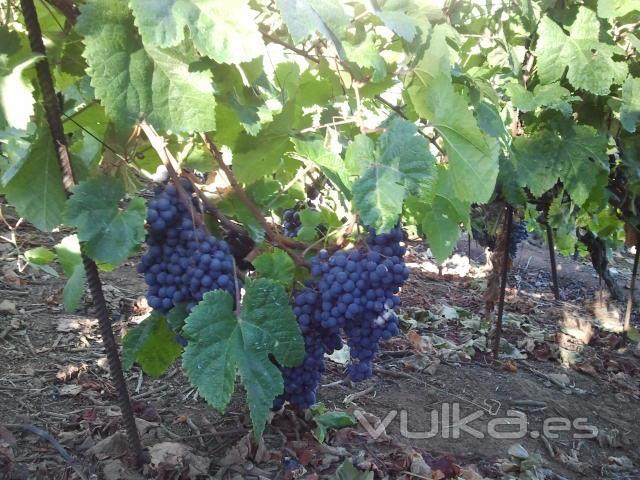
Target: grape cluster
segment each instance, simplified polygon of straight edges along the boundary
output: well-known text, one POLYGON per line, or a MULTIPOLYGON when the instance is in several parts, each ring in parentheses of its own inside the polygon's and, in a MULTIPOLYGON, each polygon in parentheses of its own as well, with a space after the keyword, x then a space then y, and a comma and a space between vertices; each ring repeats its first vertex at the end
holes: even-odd
POLYGON ((518 222, 513 224, 512 227, 509 240, 509 254, 512 259, 516 257, 519 243, 527 239, 528 238, 527 223, 524 219, 518 222))
MULTIPOLYGON (((203 227, 195 226, 190 211, 180 199, 175 185, 158 188, 155 197, 148 203, 147 220, 149 227, 147 238, 148 252, 142 257, 137 269, 143 276, 148 287, 147 299, 150 307, 166 312, 183 301, 189 309, 202 299, 204 292, 216 289, 226 290, 233 295, 235 288, 233 260, 226 242, 208 234, 203 227)), ((180 181, 186 192, 192 193, 191 184, 185 180, 180 181)), ((196 210, 199 206, 195 199, 191 199, 196 210)))
POLYGON ((322 251, 310 261, 312 278, 306 287, 295 295, 294 310, 302 333, 305 339, 306 355, 302 365, 291 369, 283 369, 285 392, 275 406, 279 405, 285 400, 301 408, 306 408, 315 402, 317 388, 323 368, 323 355, 341 347, 341 332, 346 335, 352 361, 348 368, 349 377, 354 381, 363 381, 372 375, 374 358, 378 350, 379 340, 390 338, 398 333, 398 319, 393 310, 399 303, 398 291, 410 274, 402 259, 407 249, 399 244, 403 238, 402 230, 398 227, 388 233, 377 235, 373 231, 366 237, 366 248, 337 252, 330 256, 328 252, 322 251))
POLYGON ((299 211, 295 209, 288 209, 283 212, 283 224, 284 232, 285 236, 292 238, 297 236, 302 225, 300 218, 299 211))

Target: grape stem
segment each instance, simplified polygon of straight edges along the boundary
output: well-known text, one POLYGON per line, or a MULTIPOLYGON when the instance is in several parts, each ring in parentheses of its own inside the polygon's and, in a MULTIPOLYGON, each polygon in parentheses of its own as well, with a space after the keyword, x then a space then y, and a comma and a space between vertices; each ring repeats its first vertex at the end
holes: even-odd
POLYGON ((267 221, 264 216, 249 197, 237 180, 232 170, 224 162, 222 154, 217 147, 205 132, 200 134, 206 148, 218 163, 219 167, 224 173, 241 202, 245 205, 260 224, 264 230, 266 235, 269 240, 287 253, 292 259, 297 266, 302 266, 309 267, 308 263, 291 248, 298 247, 303 248, 307 246, 300 242, 294 241, 276 232, 267 221))

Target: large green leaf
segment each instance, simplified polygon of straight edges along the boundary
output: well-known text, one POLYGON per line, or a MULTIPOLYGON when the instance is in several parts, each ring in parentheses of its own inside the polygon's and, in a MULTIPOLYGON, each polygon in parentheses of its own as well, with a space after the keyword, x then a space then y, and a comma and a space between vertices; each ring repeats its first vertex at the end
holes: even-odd
POLYGON ((583 89, 598 95, 605 95, 609 92, 611 84, 620 77, 620 70, 626 70, 625 65, 612 60, 615 47, 599 42, 600 25, 595 13, 583 5, 579 10, 576 18, 570 28, 570 34, 566 35, 558 24, 550 18, 546 16, 541 20, 538 32, 539 38, 535 51, 537 59, 537 66, 538 76, 542 83, 551 83, 560 79, 568 65, 567 78, 573 87, 577 89, 583 89))
POLYGON ((62 216, 66 198, 54 145, 47 127, 37 130, 35 137, 27 153, 14 167, 11 172, 7 172, 3 178, 6 183, 4 191, 8 200, 17 210, 19 214, 39 229, 45 231, 51 231, 62 223, 62 216))
POLYGON ((478 124, 464 97, 457 93, 452 84, 446 39, 446 30, 442 28, 434 28, 429 47, 420 63, 415 69, 413 82, 409 90, 409 95, 414 108, 419 115, 429 120, 443 139, 449 165, 449 172, 456 195, 462 200, 473 202, 486 202, 492 195, 498 172, 498 157, 499 145, 497 139, 483 133, 478 124))
POLYGON ((603 18, 622 17, 635 10, 640 11, 640 0, 598 0, 597 5, 597 15, 603 18))
POLYGON ((629 76, 623 85, 622 92, 622 105, 620 111, 620 121, 623 127, 628 131, 632 133, 636 132, 636 125, 640 120, 640 78, 634 78, 629 76))
POLYGON ((0 129, 8 128, 14 128, 20 130, 26 130, 28 124, 34 112, 34 107, 33 88, 30 82, 24 78, 24 72, 42 58, 42 56, 31 54, 23 57, 20 61, 10 63, 9 59, 0 54, 0 129))
POLYGON ((24 251, 24 256, 28 263, 38 265, 46 265, 50 263, 55 259, 56 255, 50 250, 42 246, 24 251))
POLYGON ((153 377, 159 377, 166 371, 181 354, 182 349, 176 340, 176 334, 169 328, 166 318, 161 313, 154 311, 138 325, 127 332, 122 342, 122 363, 124 369, 130 369, 134 362, 138 363, 145 373, 153 377))
POLYGON ((330 150, 321 139, 307 140, 300 140, 296 139, 293 141, 297 153, 302 157, 312 162, 319 167, 322 172, 338 187, 347 198, 350 198, 351 192, 351 183, 345 165, 340 156, 330 150))
POLYGON ((281 250, 276 250, 273 252, 266 252, 260 255, 252 262, 259 277, 273 280, 287 287, 292 284, 295 270, 295 266, 290 256, 285 252, 281 250))
POLYGON ((428 182, 435 174, 435 159, 429 150, 428 141, 419 134, 416 125, 401 118, 394 118, 379 139, 378 146, 380 153, 379 163, 393 167, 401 172, 405 184, 409 191, 414 192, 418 190, 420 186, 428 182))
POLYGON ((293 103, 288 103, 280 114, 275 117, 273 121, 264 128, 255 136, 243 132, 238 135, 233 146, 233 170, 238 180, 244 184, 249 185, 276 172, 283 163, 283 156, 290 147, 289 131, 298 123, 300 112, 293 103))
POLYGON ((300 363, 304 356, 304 344, 285 290, 278 283, 265 279, 247 282, 240 318, 234 315, 232 297, 226 292, 218 290, 206 293, 203 299, 193 310, 187 319, 183 332, 189 342, 183 355, 183 365, 190 380, 205 400, 220 411, 224 411, 231 399, 237 372, 245 388, 255 434, 258 438, 262 434, 267 417, 276 396, 283 392, 283 382, 280 370, 268 359, 271 353, 281 365, 291 367, 300 363))
POLYGON ((198 51, 220 63, 239 63, 248 61, 262 54, 264 45, 256 23, 250 20, 258 14, 250 8, 246 0, 229 2, 225 0, 131 0, 130 4, 135 16, 135 22, 146 45, 152 45, 163 48, 179 45, 185 38, 185 29, 189 30, 191 40, 198 51))
POLYGON ((63 304, 66 311, 71 312, 76 311, 84 293, 85 281, 86 277, 81 255, 80 245, 76 234, 64 237, 55 247, 59 262, 67 279, 66 283, 63 290, 63 304))
POLYGON ((146 209, 143 199, 138 197, 133 198, 124 210, 119 207, 119 203, 125 193, 121 183, 111 177, 99 177, 81 183, 73 189, 73 194, 66 205, 65 216, 67 221, 78 229, 78 237, 81 242, 85 242, 86 253, 98 262, 116 265, 124 261, 128 256, 144 239, 145 234, 144 225, 146 209))
POLYGON ((541 130, 529 137, 520 137, 513 140, 513 160, 520 184, 529 188, 534 195, 539 196, 555 185, 558 180, 562 180, 575 203, 581 206, 587 199, 591 191, 599 182, 599 174, 608 170, 606 150, 608 141, 593 128, 581 125, 572 127, 562 132, 556 132, 546 129, 541 130))
POLYGON ((215 101, 211 74, 206 72, 190 72, 189 63, 196 59, 194 55, 177 49, 165 50, 149 45, 144 46, 137 33, 126 0, 92 0, 83 4, 76 28, 85 36, 85 49, 83 54, 89 66, 88 70, 96 97, 100 99, 108 116, 121 127, 133 124, 142 116, 158 129, 177 131, 207 131, 215 129, 215 101))
POLYGON ((450 256, 456 245, 460 234, 460 224, 463 223, 464 219, 459 218, 459 214, 450 201, 440 195, 436 195, 429 209, 426 211, 422 221, 422 230, 426 235, 432 252, 438 263, 442 263, 450 256))
POLYGON ((337 41, 337 39, 348 25, 350 20, 338 0, 276 0, 276 4, 288 29, 291 36, 295 43, 299 43, 310 35, 316 32, 321 33, 333 41, 337 41))
POLYGON ((371 138, 364 134, 357 134, 347 147, 345 155, 345 167, 349 175, 358 176, 362 174, 370 164, 374 162, 376 156, 375 149, 375 144, 371 138))
POLYGON ((544 107, 557 110, 568 116, 572 113, 572 108, 569 102, 580 100, 580 97, 572 96, 570 91, 556 83, 541 85, 537 85, 532 92, 528 91, 525 87, 517 83, 510 83, 506 87, 508 93, 511 98, 513 106, 524 112, 534 111, 538 108, 544 107))
POLYGON ((344 46, 348 59, 354 62, 360 67, 367 69, 372 69, 373 73, 371 79, 374 82, 378 82, 384 79, 387 74, 386 62, 380 53, 380 47, 375 42, 375 36, 369 33, 362 42, 355 44, 344 42, 344 46))
POLYGON ((386 165, 374 164, 367 169, 364 173, 353 185, 353 198, 354 206, 364 225, 372 227, 381 232, 388 231, 395 226, 402 211, 403 201, 407 193, 401 172, 394 168, 386 165))
POLYGON ((313 432, 314 437, 321 443, 324 443, 329 429, 337 429, 355 425, 357 422, 355 418, 347 412, 339 411, 333 411, 322 413, 313 417, 313 421, 315 422, 316 426, 313 432))

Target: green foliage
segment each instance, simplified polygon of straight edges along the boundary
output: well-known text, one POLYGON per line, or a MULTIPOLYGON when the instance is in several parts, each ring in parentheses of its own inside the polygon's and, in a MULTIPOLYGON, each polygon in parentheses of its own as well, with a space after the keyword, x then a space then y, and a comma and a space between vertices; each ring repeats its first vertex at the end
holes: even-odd
POLYGON ((79 242, 76 235, 70 235, 63 238, 55 247, 59 262, 62 267, 67 280, 63 292, 63 304, 66 311, 71 312, 77 310, 83 294, 86 276, 82 261, 79 242))
POLYGON ((336 472, 331 478, 331 480, 374 480, 374 472, 370 471, 364 472, 357 469, 350 460, 345 460, 342 465, 338 468, 336 472))
POLYGON ((640 119, 640 78, 634 78, 629 76, 625 82, 622 89, 622 104, 620 112, 620 121, 623 127, 628 131, 632 133, 636 132, 636 126, 640 119))
MULTIPOLYGON (((89 66, 89 72, 96 97, 101 100, 109 117, 120 126, 131 125, 143 115, 158 129, 178 131, 211 130, 215 129, 215 101, 211 75, 204 72, 191 72, 189 66, 197 57, 188 48, 164 50, 153 45, 143 44, 136 32, 132 15, 125 0, 93 0, 84 4, 76 28, 84 37, 85 43, 84 56, 89 66)), ((159 2, 143 2, 150 5, 159 2)))
POLYGON ((614 53, 621 53, 612 46, 599 41, 600 24, 594 12, 586 7, 580 7, 575 20, 569 28, 571 33, 567 36, 560 26, 553 20, 546 16, 541 20, 539 31, 539 38, 535 51, 537 58, 537 70, 538 76, 543 83, 551 83, 561 79, 568 65, 567 79, 575 89, 583 89, 598 95, 606 95, 614 82, 621 83, 626 75, 627 64, 613 60, 614 53))
POLYGON ((238 373, 245 388, 255 434, 261 436, 268 414, 276 396, 283 392, 283 381, 280 371, 268 358, 271 353, 282 366, 295 366, 303 360, 304 345, 285 290, 276 282, 266 279, 259 279, 247 283, 241 311, 238 318, 233 312, 233 298, 228 293, 218 290, 206 293, 203 300, 193 310, 187 319, 183 332, 189 342, 183 355, 183 364, 191 383, 195 385, 204 399, 218 410, 225 411, 233 393, 235 380, 238 373))
POLYGON ((136 23, 145 44, 161 48, 174 47, 182 43, 185 38, 185 29, 189 32, 195 48, 202 54, 220 63, 239 63, 248 61, 262 54, 264 46, 261 35, 255 23, 247 20, 256 15, 245 0, 230 2, 223 0, 210 0, 205 2, 196 0, 170 0, 166 1, 144 0, 131 0, 131 6, 136 18, 136 23))
POLYGON ((314 437, 322 444, 325 440, 329 429, 337 429, 352 426, 357 423, 355 418, 347 412, 339 411, 332 411, 328 412, 324 412, 313 416, 313 420, 316 426, 313 432, 314 437))
POLYGON ((25 155, 16 162, 3 176, 4 190, 8 200, 17 210, 19 214, 39 229, 45 231, 51 231, 62 223, 62 215, 66 200, 62 182, 62 176, 60 172, 52 139, 48 130, 44 128, 37 131, 34 139, 25 155))
POLYGON ((48 264, 54 260, 56 256, 54 252, 44 247, 40 246, 26 251, 24 253, 26 260, 30 263, 38 265, 44 265, 48 264))
POLYGON ((295 267, 293 261, 287 253, 281 250, 277 250, 272 252, 266 252, 260 255, 252 262, 256 270, 258 277, 265 278, 275 281, 281 284, 286 288, 292 284, 294 275, 295 267))
POLYGON ((69 200, 65 213, 66 221, 77 228, 79 240, 85 244, 85 253, 100 263, 107 263, 116 265, 124 261, 129 255, 144 239, 144 223, 146 212, 144 201, 138 197, 132 199, 124 210, 119 207, 119 203, 125 193, 121 183, 111 177, 99 177, 83 182, 74 188, 73 194, 69 200))
POLYGON ((160 377, 182 353, 182 348, 176 341, 176 335, 169 327, 167 320, 161 313, 154 311, 138 325, 127 332, 123 339, 122 362, 123 368, 129 369, 133 366, 134 362, 138 363, 145 373, 153 377, 160 377))

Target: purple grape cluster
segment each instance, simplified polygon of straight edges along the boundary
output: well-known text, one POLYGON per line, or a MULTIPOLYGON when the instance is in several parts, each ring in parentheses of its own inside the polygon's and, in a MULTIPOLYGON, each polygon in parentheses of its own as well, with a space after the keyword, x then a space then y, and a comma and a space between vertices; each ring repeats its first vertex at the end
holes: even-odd
POLYGON ((347 369, 352 381, 362 381, 372 376, 374 361, 380 339, 388 339, 398 333, 398 319, 394 312, 399 303, 399 289, 409 276, 409 271, 403 260, 406 249, 401 244, 403 233, 398 226, 388 233, 376 235, 373 231, 366 237, 366 248, 337 252, 331 256, 324 250, 311 260, 312 280, 308 281, 306 287, 295 295, 294 310, 302 333, 305 339, 306 355, 303 364, 297 367, 283 369, 285 392, 276 403, 277 407, 286 400, 301 408, 306 408, 315 403, 317 389, 324 366, 323 361, 324 353, 330 353, 342 346, 341 333, 346 335, 352 362, 347 369))
POLYGON ((286 237, 295 238, 298 234, 302 226, 299 211, 296 209, 288 209, 283 211, 283 223, 284 233, 286 237))
MULTIPOLYGON (((148 252, 142 257, 137 270, 143 274, 148 287, 147 298, 149 305, 153 308, 166 312, 179 303, 186 303, 189 310, 199 301, 207 291, 218 289, 226 290, 233 295, 235 291, 235 284, 233 260, 226 242, 208 234, 202 227, 195 226, 190 211, 179 198, 175 185, 168 185, 158 189, 154 198, 148 203, 147 220, 149 227, 146 241, 149 247, 148 252)), ((181 184, 188 193, 193 193, 190 182, 182 179, 181 184)), ((195 207, 200 208, 195 198, 191 198, 195 207)))

